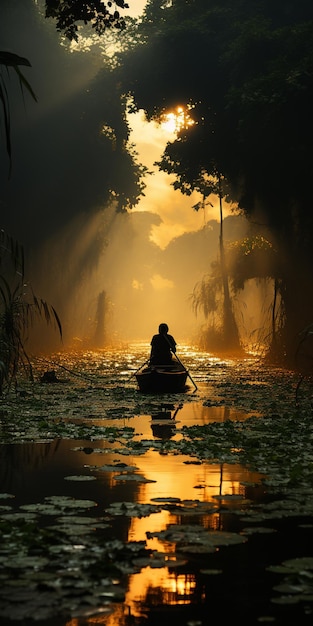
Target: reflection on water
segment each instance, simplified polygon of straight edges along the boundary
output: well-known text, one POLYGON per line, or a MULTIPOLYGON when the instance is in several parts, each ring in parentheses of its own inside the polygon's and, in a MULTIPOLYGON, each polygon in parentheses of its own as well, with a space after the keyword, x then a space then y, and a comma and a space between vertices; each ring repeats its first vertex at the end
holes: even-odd
POLYGON ((179 403, 175 409, 175 404, 162 403, 156 412, 152 413, 151 418, 151 428, 153 436, 157 438, 164 439, 171 439, 174 435, 176 431, 176 421, 175 419, 178 413, 182 408, 184 404, 179 403))
MULTIPOLYGON (((180 499, 189 509, 189 514, 181 515, 179 508, 176 513, 163 509, 158 513, 144 517, 119 518, 113 533, 124 541, 146 541, 147 548, 167 555, 169 566, 160 568, 143 567, 139 573, 130 575, 124 605, 131 616, 142 616, 143 609, 142 605, 158 603, 172 605, 193 603, 198 578, 194 572, 178 573, 175 564, 175 545, 155 538, 147 539, 147 533, 158 532, 175 523, 200 524, 211 530, 230 529, 228 515, 221 513, 219 497, 225 495, 227 506, 239 507, 242 500, 229 502, 227 496, 238 495, 245 500, 245 482, 256 483, 261 478, 240 466, 203 463, 199 465, 190 463, 188 457, 163 455, 151 450, 139 457, 133 456, 127 459, 128 464, 137 466, 136 472, 152 482, 141 484, 117 481, 115 477, 120 472, 94 472, 98 479, 93 483, 71 483, 64 480, 65 476, 86 473, 89 466, 102 467, 104 454, 90 452, 90 447, 86 448, 88 454, 73 450, 73 442, 59 441, 48 444, 32 444, 5 446, 0 463, 1 491, 15 494, 14 509, 23 503, 42 502, 47 495, 70 495, 76 498, 89 498, 99 503, 95 515, 103 514, 112 502, 123 502, 152 503, 161 498, 165 500, 180 499), (196 502, 211 503, 210 513, 198 514, 196 502)), ((121 607, 116 604, 110 619, 101 616, 67 621, 67 626, 101 624, 108 626, 121 626, 121 607)), ((124 461, 120 456, 108 451, 105 456, 105 464, 124 461)), ((142 423, 152 426, 151 421, 142 416, 142 423)), ((83 446, 91 443, 81 441, 76 443, 83 446)))
MULTIPOLYGON (((126 461, 146 482, 124 480, 120 465, 125 462, 125 457, 114 449, 114 444, 107 441, 74 441, 58 439, 48 443, 1 445, 0 470, 1 492, 15 495, 12 507, 16 510, 21 504, 39 502, 49 495, 70 495, 76 498, 87 498, 97 502, 97 510, 87 514, 102 515, 111 504, 117 502, 132 502, 140 504, 166 503, 159 512, 142 517, 118 516, 111 532, 115 538, 125 541, 146 541, 147 548, 166 554, 168 567, 143 567, 138 573, 129 575, 125 604, 116 603, 110 616, 96 616, 67 620, 66 626, 101 624, 108 626, 120 626, 132 617, 143 616, 147 606, 160 605, 184 605, 203 601, 197 566, 188 556, 184 565, 178 563, 175 543, 146 535, 164 530, 171 524, 196 524, 211 530, 237 530, 236 521, 231 514, 232 510, 239 510, 247 498, 247 484, 250 497, 262 496, 262 489, 257 489, 262 477, 242 466, 201 461, 177 454, 167 454, 157 448, 157 443, 172 439, 181 439, 181 427, 218 421, 246 419, 247 415, 226 406, 204 406, 201 397, 201 385, 210 385, 203 380, 212 377, 211 368, 217 363, 202 355, 200 389, 200 395, 185 403, 176 397, 171 401, 153 398, 150 412, 138 412, 132 396, 134 409, 125 406, 126 400, 122 397, 123 410, 120 418, 111 419, 102 408, 98 411, 99 401, 94 393, 94 406, 90 406, 91 396, 86 397, 86 405, 92 417, 88 416, 88 423, 119 426, 127 425, 136 429, 134 438, 140 441, 152 439, 156 445, 147 446, 145 454, 130 453, 126 461), (77 482, 65 480, 69 476, 91 474, 97 478, 92 482, 77 482), (103 466, 115 465, 114 470, 104 471, 103 466)), ((129 379, 129 371, 125 364, 125 354, 121 360, 115 353, 113 362, 101 353, 101 359, 97 360, 94 352, 91 359, 85 354, 85 371, 91 376, 96 367, 100 387, 101 377, 110 374, 104 393, 110 395, 110 384, 129 379)), ((86 411, 76 407, 71 421, 86 421, 86 411)), ((72 356, 71 368, 79 368, 78 364, 72 356)), ((71 419, 65 413, 63 419, 71 419)))

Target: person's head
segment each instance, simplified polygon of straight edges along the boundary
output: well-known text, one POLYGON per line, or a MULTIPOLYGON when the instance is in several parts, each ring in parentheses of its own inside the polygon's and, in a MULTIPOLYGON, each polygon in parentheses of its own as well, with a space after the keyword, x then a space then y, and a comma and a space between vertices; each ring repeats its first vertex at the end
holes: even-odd
POLYGON ((167 333, 169 329, 167 324, 165 323, 161 323, 159 326, 159 333, 161 334, 165 334, 167 333))

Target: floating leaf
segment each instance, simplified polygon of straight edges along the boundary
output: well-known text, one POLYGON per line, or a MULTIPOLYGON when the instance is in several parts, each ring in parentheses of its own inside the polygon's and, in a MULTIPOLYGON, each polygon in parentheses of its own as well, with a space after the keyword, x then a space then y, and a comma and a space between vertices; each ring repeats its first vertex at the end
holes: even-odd
POLYGON ((156 481, 151 479, 147 479, 143 476, 139 474, 122 474, 114 476, 114 480, 121 481, 132 481, 144 483, 155 483, 156 481))
POLYGON ((287 595, 278 597, 274 598, 271 598, 271 602, 275 604, 283 604, 285 605, 296 604, 303 600, 302 596, 292 595, 285 596, 287 595))
POLYGON ((168 502, 177 503, 181 502, 181 500, 180 498, 170 497, 154 497, 156 498, 152 498, 151 501, 158 502, 168 502))
POLYGON ((138 469, 138 467, 130 465, 128 465, 124 463, 119 463, 115 464, 106 465, 98 466, 91 466, 90 469, 99 471, 108 472, 115 472, 119 471, 120 472, 122 468, 124 471, 131 472, 138 469))
POLYGON ((114 502, 105 510, 112 515, 125 515, 131 517, 136 517, 140 518, 148 516, 153 513, 157 513, 161 511, 161 508, 155 505, 151 504, 142 504, 130 502, 114 502))
POLYGON ((21 510, 29 512, 34 512, 46 515, 56 515, 60 512, 58 508, 51 504, 36 503, 32 504, 28 504, 19 506, 21 510))
POLYGON ((244 543, 248 540, 241 535, 235 533, 219 531, 208 531, 202 527, 187 525, 169 525, 167 529, 159 532, 148 532, 146 537, 150 538, 157 537, 164 540, 179 544, 179 549, 189 551, 197 551, 198 547, 200 552, 202 548, 207 549, 222 545, 231 545, 244 543))
POLYGON ((303 557, 299 558, 296 558, 283 561, 282 565, 287 568, 291 571, 296 571, 298 572, 304 570, 304 571, 308 570, 312 570, 313 572, 313 557, 303 557))
POLYGON ((19 520, 24 521, 31 521, 37 519, 37 515, 35 513, 27 512, 22 512, 24 513, 18 512, 14 512, 10 513, 4 513, 0 514, 0 518, 4 520, 15 522, 13 521, 18 522, 19 520))
POLYGON ((209 542, 204 542, 197 544, 193 543, 181 545, 180 544, 179 549, 180 551, 189 553, 194 554, 199 554, 214 553, 216 550, 216 546, 209 542))
POLYGON ((69 496, 49 496, 44 499, 61 508, 75 509, 86 508, 92 508, 97 506, 97 502, 91 500, 85 499, 76 499, 69 496))
POLYGON ((97 480, 96 477, 87 475, 72 475, 64 477, 65 480, 72 481, 82 482, 86 481, 86 482, 90 481, 97 480))
POLYGON ((34 568, 39 568, 48 565, 49 561, 47 558, 24 555, 12 555, 6 562, 4 566, 15 569, 34 568))
POLYGON ((242 529, 242 533, 246 535, 259 534, 268 534, 277 532, 275 529, 267 527, 248 527, 242 529))

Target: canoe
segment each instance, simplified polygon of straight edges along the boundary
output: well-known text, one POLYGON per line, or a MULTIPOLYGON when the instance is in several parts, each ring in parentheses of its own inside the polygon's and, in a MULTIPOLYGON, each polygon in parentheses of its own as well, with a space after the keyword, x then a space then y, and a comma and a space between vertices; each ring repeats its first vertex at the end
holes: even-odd
POLYGON ((186 382, 188 374, 187 370, 179 364, 176 364, 168 366, 144 366, 135 374, 140 391, 151 393, 177 393, 184 392, 186 387, 186 382))

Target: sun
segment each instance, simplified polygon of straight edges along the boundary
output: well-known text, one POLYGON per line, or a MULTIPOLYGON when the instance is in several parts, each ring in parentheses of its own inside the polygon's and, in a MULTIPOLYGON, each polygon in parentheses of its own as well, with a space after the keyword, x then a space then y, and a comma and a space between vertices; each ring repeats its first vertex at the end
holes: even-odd
POLYGON ((161 125, 163 129, 170 133, 177 134, 180 130, 185 129, 192 126, 195 122, 190 116, 188 108, 181 106, 177 106, 175 109, 164 114, 161 121, 161 125))

